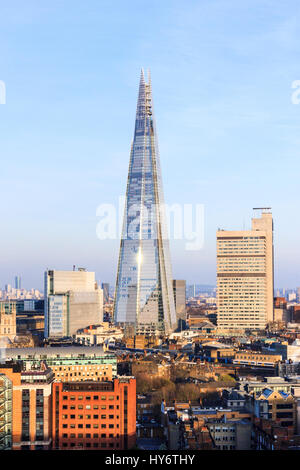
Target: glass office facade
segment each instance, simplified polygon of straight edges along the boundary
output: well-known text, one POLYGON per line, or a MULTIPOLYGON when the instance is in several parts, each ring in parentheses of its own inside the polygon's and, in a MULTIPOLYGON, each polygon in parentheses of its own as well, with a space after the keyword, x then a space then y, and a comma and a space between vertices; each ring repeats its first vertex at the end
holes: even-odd
POLYGON ((149 75, 147 84, 142 70, 139 89, 134 136, 131 151, 127 186, 123 227, 120 249, 114 307, 114 318, 117 323, 134 325, 137 330, 158 330, 162 332, 169 332, 175 327, 176 317, 172 287, 172 279, 168 237, 166 225, 156 129, 153 111, 151 83, 149 75))

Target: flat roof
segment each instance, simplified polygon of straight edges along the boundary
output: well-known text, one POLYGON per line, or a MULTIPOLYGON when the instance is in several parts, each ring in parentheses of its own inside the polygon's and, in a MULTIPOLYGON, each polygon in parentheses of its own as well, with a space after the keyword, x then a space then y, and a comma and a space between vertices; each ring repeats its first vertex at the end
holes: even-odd
POLYGON ((114 352, 111 351, 107 352, 104 351, 102 346, 63 346, 61 347, 44 347, 22 348, 7 348, 3 351, 6 359, 12 358, 15 359, 19 357, 25 357, 29 358, 34 357, 38 358, 42 356, 46 356, 50 357, 57 356, 64 357, 68 356, 72 357, 87 356, 107 356, 105 355, 115 356, 114 352))

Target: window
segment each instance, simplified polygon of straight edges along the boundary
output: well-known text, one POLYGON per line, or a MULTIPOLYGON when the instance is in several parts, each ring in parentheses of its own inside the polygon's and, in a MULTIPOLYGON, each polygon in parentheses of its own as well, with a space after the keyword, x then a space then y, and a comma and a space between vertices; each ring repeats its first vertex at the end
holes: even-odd
POLYGON ((293 418, 293 413, 291 412, 277 412, 276 415, 277 418, 293 418))
POLYGON ((288 403, 284 404, 277 404, 276 408, 279 410, 280 409, 293 409, 293 404, 291 403, 288 403))

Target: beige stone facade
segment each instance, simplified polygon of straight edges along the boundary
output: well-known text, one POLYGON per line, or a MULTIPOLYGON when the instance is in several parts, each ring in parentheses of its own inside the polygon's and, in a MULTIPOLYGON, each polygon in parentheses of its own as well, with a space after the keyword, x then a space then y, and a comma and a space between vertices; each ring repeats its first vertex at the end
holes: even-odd
POLYGON ((16 302, 8 301, 1 301, 0 304, 0 340, 7 338, 11 341, 13 341, 16 335, 16 302))
POLYGON ((77 330, 95 324, 99 324, 103 319, 103 291, 96 285, 94 272, 88 272, 81 268, 77 271, 60 271, 48 270, 45 274, 45 336, 50 338, 71 336, 76 334, 77 330))
POLYGON ((260 218, 253 218, 251 230, 235 231, 227 231, 221 230, 217 231, 217 303, 218 327, 220 331, 255 329, 264 329, 268 323, 273 321, 273 222, 271 212, 263 211, 260 218))

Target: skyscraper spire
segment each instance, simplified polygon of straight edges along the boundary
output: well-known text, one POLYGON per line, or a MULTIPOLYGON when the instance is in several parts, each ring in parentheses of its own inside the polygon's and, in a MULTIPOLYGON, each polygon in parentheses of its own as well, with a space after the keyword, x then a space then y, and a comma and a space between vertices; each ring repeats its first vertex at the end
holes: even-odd
POLYGON ((137 332, 147 331, 167 333, 173 330, 176 325, 176 317, 173 294, 169 244, 165 222, 164 205, 156 130, 153 112, 151 83, 149 70, 147 84, 142 69, 140 79, 133 144, 131 150, 126 196, 123 230, 120 248, 114 307, 114 318, 117 323, 134 325, 137 332))

